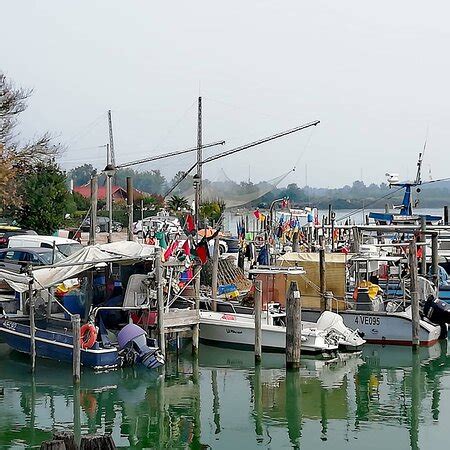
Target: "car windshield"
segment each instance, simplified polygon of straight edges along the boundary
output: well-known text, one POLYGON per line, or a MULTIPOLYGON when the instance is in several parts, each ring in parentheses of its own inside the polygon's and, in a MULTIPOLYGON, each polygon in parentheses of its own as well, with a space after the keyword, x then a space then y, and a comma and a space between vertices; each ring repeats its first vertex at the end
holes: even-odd
POLYGON ((63 254, 63 255, 67 257, 80 250, 80 249, 84 247, 79 243, 71 243, 67 244, 63 244, 57 245, 59 252, 63 254))
POLYGON ((51 265, 52 263, 56 263, 62 261, 64 258, 57 250, 54 254, 54 261, 53 258, 53 252, 38 252, 38 255, 45 265, 51 265))

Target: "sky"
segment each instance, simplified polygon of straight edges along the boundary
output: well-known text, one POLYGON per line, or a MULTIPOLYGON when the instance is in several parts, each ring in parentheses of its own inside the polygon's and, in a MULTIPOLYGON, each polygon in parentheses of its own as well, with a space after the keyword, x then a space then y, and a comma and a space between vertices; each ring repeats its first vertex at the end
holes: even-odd
MULTIPOLYGON (((384 182, 386 172, 397 172, 403 179, 414 175, 418 153, 427 141, 422 179, 450 177, 450 110, 449 105, 450 49, 449 4, 443 1, 303 1, 230 0, 226 2, 200 1, 33 0, 2 1, 0 69, 19 86, 35 89, 21 121, 22 138, 27 140, 47 130, 67 148, 60 162, 65 169, 88 163, 103 169, 107 153, 102 146, 108 142, 107 109, 112 111, 116 159, 120 163, 197 145, 197 97, 203 97, 203 143, 224 139, 227 145, 205 150, 207 156, 317 119, 322 122, 317 126, 206 165, 205 177, 212 180, 223 178, 222 170, 235 181, 273 179, 297 167, 283 183, 328 187, 342 186, 360 178, 367 184, 384 182)), ((143 169, 159 169, 170 179, 177 171, 189 168, 196 155, 190 154, 136 167, 143 169)))

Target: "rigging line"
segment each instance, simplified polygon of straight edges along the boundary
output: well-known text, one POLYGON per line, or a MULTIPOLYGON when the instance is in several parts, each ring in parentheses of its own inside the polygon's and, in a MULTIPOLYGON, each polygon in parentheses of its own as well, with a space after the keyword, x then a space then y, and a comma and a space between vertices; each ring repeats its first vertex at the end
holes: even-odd
POLYGON ((154 151, 158 150, 162 143, 166 141, 170 134, 174 133, 173 132, 185 118, 187 114, 192 108, 197 101, 197 99, 194 99, 192 103, 190 105, 174 123, 173 123, 171 127, 170 125, 166 132, 155 146, 154 151))
POLYGON ((303 150, 295 163, 293 167, 294 171, 295 171, 298 164, 301 159, 306 151, 309 144, 311 140, 314 130, 315 129, 311 128, 307 140, 303 149, 303 150))
MULTIPOLYGON (((242 151, 259 145, 297 132, 313 126, 317 126, 321 121, 317 120, 316 121, 310 122, 285 131, 280 132, 270 136, 243 145, 223 152, 209 157, 203 160, 202 165, 242 151)), ((164 196, 164 198, 168 195, 187 177, 189 173, 193 171, 196 166, 197 168, 197 161, 178 181, 164 196)))
POLYGON ((341 217, 336 219, 336 221, 341 221, 346 219, 354 215, 381 200, 385 198, 392 197, 394 194, 403 189, 403 187, 398 188, 392 192, 390 192, 364 205, 364 207, 359 208, 341 217))
POLYGON ((106 113, 102 113, 98 116, 91 122, 87 125, 80 130, 82 131, 78 131, 71 136, 67 141, 67 145, 72 145, 76 142, 82 137, 89 132, 92 127, 96 126, 99 121, 104 118, 105 114, 106 113), (84 135, 82 134, 85 133, 84 135))

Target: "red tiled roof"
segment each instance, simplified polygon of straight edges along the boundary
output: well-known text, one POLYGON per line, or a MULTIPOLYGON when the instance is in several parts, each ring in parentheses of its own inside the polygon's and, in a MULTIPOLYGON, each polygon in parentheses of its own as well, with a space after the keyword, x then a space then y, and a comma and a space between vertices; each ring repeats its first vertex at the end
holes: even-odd
MULTIPOLYGON (((78 193, 86 198, 90 198, 91 193, 90 184, 86 184, 81 186, 74 186, 73 191, 78 193)), ((112 186, 112 192, 113 198, 118 199, 127 199, 127 194, 126 190, 119 186, 112 186)), ((98 199, 102 199, 102 200, 106 199, 106 186, 98 186, 98 199)), ((136 189, 133 189, 134 197, 139 198, 149 195, 145 193, 136 189)))

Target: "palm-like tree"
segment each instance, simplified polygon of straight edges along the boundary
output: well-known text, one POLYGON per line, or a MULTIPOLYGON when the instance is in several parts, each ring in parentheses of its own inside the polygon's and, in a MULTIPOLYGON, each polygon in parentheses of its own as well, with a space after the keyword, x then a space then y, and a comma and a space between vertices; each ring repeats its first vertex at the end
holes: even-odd
POLYGON ((188 200, 184 197, 176 195, 173 195, 169 200, 167 204, 170 209, 175 212, 185 209, 189 209, 189 204, 188 200))

